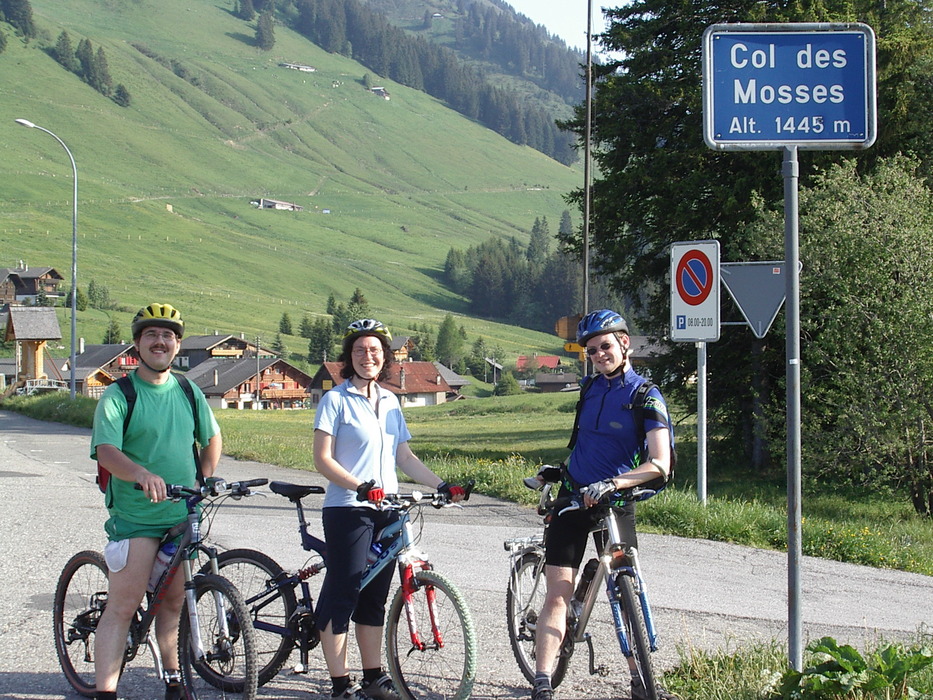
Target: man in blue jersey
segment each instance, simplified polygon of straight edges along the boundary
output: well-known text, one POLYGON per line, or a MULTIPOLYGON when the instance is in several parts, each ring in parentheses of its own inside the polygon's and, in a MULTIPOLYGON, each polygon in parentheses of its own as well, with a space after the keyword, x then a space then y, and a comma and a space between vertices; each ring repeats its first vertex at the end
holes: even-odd
MULTIPOLYGON (((596 372, 582 392, 573 446, 563 478, 562 496, 571 491, 582 494, 584 506, 589 509, 607 494, 669 477, 672 461, 672 441, 666 405, 658 389, 652 386, 644 400, 644 434, 637 424, 633 403, 636 391, 646 380, 633 370, 630 360, 631 342, 626 322, 618 313, 605 309, 587 314, 578 325, 577 342, 586 349, 596 372)), ((545 535, 547 595, 537 622, 535 643, 536 673, 531 700, 552 700, 551 673, 566 630, 567 611, 576 575, 585 552, 588 536, 596 521, 591 510, 578 510, 552 519, 545 535)), ((637 547, 634 503, 622 508, 622 528, 626 545, 637 547)), ((634 666, 634 661, 629 663, 632 678, 631 698, 639 700, 649 697, 634 666)), ((659 687, 656 696, 661 700, 676 698, 659 687)))

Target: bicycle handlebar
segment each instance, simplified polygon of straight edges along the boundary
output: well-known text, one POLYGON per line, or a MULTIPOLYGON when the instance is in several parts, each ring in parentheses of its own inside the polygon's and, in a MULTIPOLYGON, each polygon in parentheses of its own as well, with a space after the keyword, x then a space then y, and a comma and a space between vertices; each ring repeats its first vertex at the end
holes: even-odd
MULTIPOLYGON (((657 494, 656 490, 638 486, 609 493, 602 497, 596 506, 613 506, 619 501, 623 501, 623 505, 647 499, 657 494)), ((556 515, 560 516, 568 512, 579 510, 585 510, 581 494, 573 494, 573 495, 556 499, 553 506, 559 509, 556 515)))
MULTIPOLYGON (((268 484, 268 479, 260 478, 230 482, 218 477, 208 477, 203 486, 193 488, 178 484, 166 484, 167 498, 176 502, 187 496, 216 497, 224 495, 229 495, 235 499, 252 495, 251 488, 268 484)), ((142 490, 142 486, 138 483, 133 486, 138 490, 142 490)))
MULTIPOLYGON (((451 501, 449 492, 422 493, 418 491, 414 491, 409 494, 398 493, 385 495, 381 503, 377 507, 381 510, 403 510, 417 504, 429 504, 433 507, 438 509, 449 506, 458 506, 460 505, 451 501)), ((468 500, 475 486, 475 480, 470 479, 464 486, 464 501, 468 500)))

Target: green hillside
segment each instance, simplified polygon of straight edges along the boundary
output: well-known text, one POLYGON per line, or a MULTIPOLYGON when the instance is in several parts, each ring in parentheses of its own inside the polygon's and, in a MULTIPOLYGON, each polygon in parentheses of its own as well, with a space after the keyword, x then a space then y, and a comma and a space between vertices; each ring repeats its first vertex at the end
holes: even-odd
MULTIPOLYGON (((496 235, 526 240, 535 217, 546 216, 556 231, 566 192, 579 185, 581 175, 535 151, 514 145, 423 94, 385 81, 391 100, 380 99, 362 86, 365 68, 344 57, 331 55, 277 24, 273 51, 263 53, 253 45, 253 27, 232 16, 232 3, 212 0, 114 2, 37 0, 31 4, 41 37, 26 44, 2 24, 9 41, 0 58, 0 266, 52 265, 70 279, 72 168, 61 146, 46 134, 14 124, 21 117, 56 132, 72 150, 79 172, 79 286, 96 279, 125 309, 114 316, 127 331, 132 309, 155 298, 174 302, 185 311, 192 332, 239 332, 272 340, 284 311, 296 322, 304 313, 320 314, 330 293, 344 300, 359 286, 378 315, 400 329, 412 323, 438 324, 446 312, 465 313, 465 300, 444 288, 439 279, 448 248, 472 246, 496 235), (84 37, 105 51, 114 85, 124 83, 133 101, 123 109, 59 66, 48 51, 64 29, 75 45, 84 37), (288 200, 306 208, 303 212, 257 210, 249 202, 260 197, 288 200), (314 74, 281 68, 284 61, 313 65, 314 74)), ((510 352, 558 350, 557 338, 465 317, 460 320, 472 337, 480 334, 510 352)), ((79 334, 98 343, 109 320, 104 313, 90 310, 79 315, 79 334)), ((305 352, 304 339, 285 337, 291 352, 305 352)))

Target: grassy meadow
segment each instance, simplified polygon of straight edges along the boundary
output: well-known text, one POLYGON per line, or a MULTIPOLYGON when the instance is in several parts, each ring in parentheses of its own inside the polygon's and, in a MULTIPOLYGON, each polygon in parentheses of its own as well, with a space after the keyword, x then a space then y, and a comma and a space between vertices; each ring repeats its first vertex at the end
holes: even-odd
MULTIPOLYGON (((4 194, 0 209, 0 266, 53 266, 71 281, 72 170, 64 150, 49 135, 14 124, 21 117, 55 132, 72 150, 79 174, 78 283, 83 290, 92 279, 106 286, 118 309, 79 312, 78 333, 90 343, 99 343, 112 317, 128 335, 132 312, 151 300, 168 301, 183 310, 190 333, 242 333, 271 345, 284 311, 296 326, 303 315, 322 315, 330 293, 342 302, 360 287, 375 314, 399 333, 423 323, 436 328, 450 311, 473 339, 480 336, 510 355, 559 352, 562 344, 552 336, 468 316, 467 300, 449 291, 439 280, 450 247, 466 248, 496 236, 526 242, 536 217, 546 217, 555 233, 568 192, 582 184, 581 169, 564 166, 536 151, 509 142, 421 92, 370 76, 388 87, 392 99, 382 100, 363 88, 364 67, 349 58, 328 53, 278 24, 274 49, 264 53, 253 46, 252 26, 234 18, 227 0, 150 0, 102 5, 96 0, 31 2, 40 37, 28 43, 11 38, 0 58, 0 176, 4 194), (83 37, 105 51, 114 84, 124 83, 133 98, 129 108, 121 108, 60 67, 47 51, 65 29, 76 46, 83 37), (249 202, 260 197, 287 200, 305 207, 301 212, 258 210, 249 202), (314 65, 316 73, 304 73, 279 67, 288 60, 314 65)), ((296 336, 282 337, 289 353, 306 354, 307 341, 296 336)), ((51 350, 67 356, 67 339, 51 350)), ((68 318, 64 308, 59 319, 67 336, 68 318)))

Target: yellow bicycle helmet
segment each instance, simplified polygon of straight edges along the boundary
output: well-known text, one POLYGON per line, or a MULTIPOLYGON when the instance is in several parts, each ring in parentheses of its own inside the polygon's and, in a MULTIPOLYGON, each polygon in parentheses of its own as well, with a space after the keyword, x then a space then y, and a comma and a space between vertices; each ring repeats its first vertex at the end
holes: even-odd
POLYGON ((139 310, 132 321, 132 333, 134 338, 138 338, 144 328, 155 326, 167 328, 174 331, 178 337, 182 337, 184 330, 184 322, 179 311, 169 304, 153 303, 139 310))

